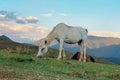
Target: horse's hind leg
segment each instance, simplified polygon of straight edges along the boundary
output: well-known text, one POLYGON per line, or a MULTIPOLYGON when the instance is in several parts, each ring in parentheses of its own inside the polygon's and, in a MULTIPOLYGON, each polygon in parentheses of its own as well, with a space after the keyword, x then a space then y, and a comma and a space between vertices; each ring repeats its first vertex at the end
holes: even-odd
POLYGON ((81 54, 79 60, 80 61, 84 60, 83 59, 83 43, 82 42, 78 43, 78 44, 80 48, 80 52, 81 54))

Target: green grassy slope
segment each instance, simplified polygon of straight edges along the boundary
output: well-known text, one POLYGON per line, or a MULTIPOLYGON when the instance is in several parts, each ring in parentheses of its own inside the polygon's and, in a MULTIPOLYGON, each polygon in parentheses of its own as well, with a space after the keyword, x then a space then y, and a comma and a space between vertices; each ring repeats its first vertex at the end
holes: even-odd
POLYGON ((89 63, 91 62, 83 63, 78 61, 70 60, 70 59, 72 55, 68 52, 66 52, 67 54, 67 59, 61 60, 56 60, 56 58, 58 55, 58 50, 50 48, 48 52, 45 56, 45 57, 41 59, 35 57, 38 51, 38 47, 37 46, 33 46, 17 43, 12 41, 0 40, 0 80, 119 80, 120 78, 120 66, 116 65, 108 64, 108 63, 107 61, 96 58, 96 61, 100 63, 89 63), (107 64, 100 64, 102 63, 107 63, 107 64))
POLYGON ((41 59, 37 58, 36 59, 34 54, 11 54, 5 51, 0 51, 0 80, 119 80, 120 78, 120 66, 116 65, 105 64, 95 63, 87 62, 89 63, 83 63, 78 61, 70 60, 56 60, 56 58, 43 58, 41 59))

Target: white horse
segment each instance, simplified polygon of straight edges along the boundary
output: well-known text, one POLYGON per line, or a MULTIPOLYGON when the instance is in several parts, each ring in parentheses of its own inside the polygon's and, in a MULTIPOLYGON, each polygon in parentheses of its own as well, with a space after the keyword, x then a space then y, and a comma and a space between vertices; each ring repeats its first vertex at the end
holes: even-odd
POLYGON ((38 57, 42 57, 48 50, 48 46, 52 41, 56 39, 59 43, 60 45, 59 50, 59 54, 57 59, 61 59, 61 58, 66 56, 64 51, 63 44, 64 42, 69 44, 73 44, 78 43, 78 44, 80 47, 81 55, 83 56, 81 56, 79 61, 87 62, 86 61, 86 45, 87 33, 88 33, 87 29, 85 29, 81 27, 75 27, 69 26, 63 23, 59 23, 59 24, 55 26, 51 32, 47 35, 47 37, 40 40, 39 50, 37 56, 38 57), (63 50, 63 54, 62 56, 62 52, 63 50))

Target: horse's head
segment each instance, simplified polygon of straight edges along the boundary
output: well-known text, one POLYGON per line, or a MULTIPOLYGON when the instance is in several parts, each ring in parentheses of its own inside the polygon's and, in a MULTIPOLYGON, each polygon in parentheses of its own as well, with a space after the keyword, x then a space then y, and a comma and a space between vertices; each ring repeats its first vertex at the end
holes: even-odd
POLYGON ((44 38, 40 40, 39 49, 37 56, 38 57, 43 57, 46 52, 47 54, 48 49, 47 40, 44 38))

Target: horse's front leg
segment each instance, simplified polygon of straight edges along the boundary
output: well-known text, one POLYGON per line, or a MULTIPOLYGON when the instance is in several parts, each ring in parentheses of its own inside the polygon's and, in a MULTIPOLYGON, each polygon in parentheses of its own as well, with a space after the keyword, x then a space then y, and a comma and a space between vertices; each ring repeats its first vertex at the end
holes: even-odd
POLYGON ((63 41, 64 40, 60 39, 59 44, 60 45, 59 50, 59 54, 57 60, 58 58, 58 60, 62 58, 61 53, 62 55, 63 45, 63 41))

